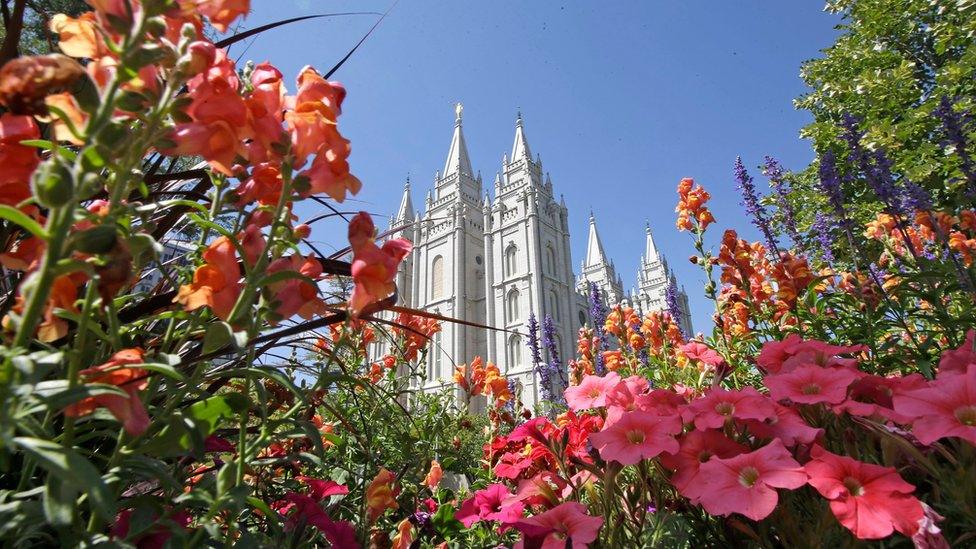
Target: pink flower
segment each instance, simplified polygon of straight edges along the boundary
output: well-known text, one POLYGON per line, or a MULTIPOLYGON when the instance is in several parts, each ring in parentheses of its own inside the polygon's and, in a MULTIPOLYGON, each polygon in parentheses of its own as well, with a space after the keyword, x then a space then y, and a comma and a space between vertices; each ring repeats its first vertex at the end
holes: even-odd
POLYGON ((927 381, 920 374, 913 374, 906 376, 884 377, 876 375, 865 375, 856 381, 850 386, 847 400, 835 408, 836 413, 846 412, 852 415, 866 417, 878 417, 903 424, 910 423, 911 419, 895 412, 893 408, 893 395, 899 392, 903 392, 928 387, 927 381))
POLYGON ((576 549, 584 549, 597 538, 598 533, 603 523, 603 518, 590 516, 586 512, 586 508, 583 504, 576 502, 565 502, 545 512, 520 521, 514 526, 524 533, 525 539, 515 547, 523 546, 541 547, 541 549, 562 549, 569 547, 576 549))
POLYGON ((719 431, 712 430, 706 431, 697 431, 692 431, 681 437, 679 450, 669 455, 662 455, 660 461, 666 467, 674 471, 670 480, 682 495, 690 499, 697 500, 698 495, 687 489, 689 485, 700 486, 704 484, 703 480, 697 478, 702 464, 706 462, 713 456, 721 458, 729 458, 748 451, 747 447, 731 440, 719 431))
POLYGON ((603 407, 607 405, 607 395, 620 383, 621 379, 617 373, 611 372, 604 376, 586 375, 579 384, 568 388, 564 392, 569 408, 575 411, 603 407))
POLYGON ((794 409, 774 403, 775 416, 764 421, 752 420, 747 420, 742 423, 757 439, 780 439, 786 446, 790 447, 800 444, 810 444, 824 433, 823 429, 811 427, 804 420, 794 409))
POLYGON ((909 537, 915 534, 923 517, 923 510, 919 500, 910 495, 914 490, 914 486, 904 481, 894 468, 860 462, 851 458, 830 453, 817 445, 811 450, 812 460, 806 464, 805 469, 810 478, 808 483, 830 502, 831 510, 840 522, 860 539, 878 539, 887 537, 896 529, 909 537))
POLYGON ((468 527, 481 520, 499 521, 503 526, 512 525, 521 519, 525 504, 515 498, 505 485, 500 483, 496 483, 474 493, 472 497, 464 501, 454 517, 468 527))
POLYGON ((976 330, 970 330, 967 334, 965 341, 961 346, 956 349, 944 352, 939 362, 939 374, 947 372, 965 373, 969 364, 976 363, 976 352, 974 352, 974 338, 976 338, 976 330))
POLYGON ((362 211, 349 223, 348 236, 354 257, 351 267, 352 277, 355 285, 349 300, 349 313, 353 318, 357 317, 363 308, 387 297, 395 291, 394 279, 400 262, 411 252, 412 244, 408 240, 401 238, 388 240, 379 248, 375 243, 375 227, 368 213, 362 211))
MULTIPOLYGON (((284 280, 270 284, 269 289, 274 293, 275 313, 282 319, 286 319, 296 314, 307 320, 325 313, 325 304, 319 296, 319 291, 317 285, 301 278, 289 278, 284 280)), ((322 267, 320 262, 311 256, 304 258, 298 255, 292 255, 275 260, 268 266, 267 273, 271 274, 281 271, 292 271, 314 281, 318 280, 322 274, 322 267)))
POLYGON ((811 364, 798 367, 787 373, 767 375, 764 380, 770 392, 771 397, 780 401, 789 400, 797 404, 838 404, 846 398, 848 388, 858 377, 858 373, 845 368, 825 368, 811 364))
POLYGON ((344 495, 349 493, 348 487, 331 480, 316 479, 311 477, 303 476, 296 477, 296 479, 309 486, 310 490, 309 495, 315 500, 320 501, 333 495, 344 495))
POLYGON ((650 459, 664 452, 671 453, 678 452, 679 446, 673 435, 681 432, 682 426, 677 416, 663 417, 640 411, 625 412, 618 420, 601 431, 590 436, 590 440, 605 461, 613 460, 624 465, 633 465, 644 459, 650 459))
POLYGON ((638 376, 631 376, 624 379, 613 388, 606 396, 607 417, 606 424, 610 424, 617 420, 624 412, 638 410, 637 399, 646 396, 646 392, 649 387, 649 383, 645 378, 638 376))
POLYGON ((959 437, 976 446, 976 364, 971 364, 965 374, 953 374, 943 375, 929 383, 929 387, 897 393, 893 398, 895 412, 912 419, 912 433, 924 444, 928 445, 943 437, 959 437))
POLYGON ((695 487, 689 486, 698 496, 698 500, 709 514, 724 516, 733 513, 739 513, 753 520, 761 520, 771 513, 778 502, 777 488, 795 489, 807 483, 807 475, 786 449, 780 440, 775 441, 755 451, 725 459, 714 457, 700 466, 700 472, 694 484, 701 484, 695 487))
POLYGON ((751 387, 747 387, 740 390, 727 390, 719 388, 713 388, 706 395, 691 402, 685 410, 686 421, 693 420, 697 429, 721 428, 727 421, 734 419, 739 420, 755 419, 760 421, 773 418, 776 414, 772 401, 751 387))
POLYGON ((797 334, 792 334, 782 341, 772 341, 765 343, 757 359, 758 365, 768 373, 785 373, 803 364, 815 364, 826 367, 836 366, 855 367, 857 363, 856 359, 839 358, 835 355, 859 352, 863 350, 865 346, 837 346, 814 340, 803 341, 797 334))
POLYGON ((710 348, 703 343, 696 341, 690 341, 678 348, 691 360, 698 360, 707 365, 712 366, 719 366, 724 360, 716 351, 710 348))

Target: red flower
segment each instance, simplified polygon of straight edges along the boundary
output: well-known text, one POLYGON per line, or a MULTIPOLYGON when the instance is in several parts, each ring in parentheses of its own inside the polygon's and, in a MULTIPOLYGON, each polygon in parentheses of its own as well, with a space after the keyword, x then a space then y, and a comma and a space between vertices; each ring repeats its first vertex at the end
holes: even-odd
POLYGON ((679 446, 673 435, 681 432, 682 426, 678 416, 664 417, 641 411, 625 412, 618 420, 601 431, 590 436, 590 440, 605 461, 613 460, 624 465, 633 465, 644 459, 650 459, 664 452, 671 453, 678 452, 679 446))
POLYGON ((609 372, 606 376, 586 375, 579 384, 566 389, 564 393, 568 406, 575 411, 607 406, 607 394, 620 383, 621 379, 617 373, 609 372))
MULTIPOLYGON (((325 305, 320 297, 317 285, 298 278, 291 278, 271 284, 269 288, 274 294, 274 300, 276 304, 275 313, 282 319, 287 319, 296 314, 307 320, 325 313, 325 305)), ((266 271, 270 274, 281 271, 292 271, 313 280, 318 280, 322 274, 322 267, 320 262, 311 256, 304 258, 298 255, 292 255, 274 260, 266 271)))
POLYGON ((713 455, 722 458, 729 458, 748 451, 747 447, 731 440, 719 431, 712 430, 706 431, 699 431, 695 430, 688 433, 680 439, 680 448, 678 452, 661 456, 660 461, 666 467, 675 471, 670 480, 682 495, 690 499, 697 499, 697 494, 687 490, 688 486, 700 486, 704 484, 703 480, 697 478, 702 464, 708 461, 713 455))
POLYGON ((476 491, 472 497, 464 501, 454 517, 468 527, 481 520, 497 521, 506 526, 514 524, 521 519, 524 508, 524 504, 513 496, 506 486, 500 483, 495 483, 481 490, 476 491))
POLYGON ((976 446, 976 364, 971 364, 965 374, 942 374, 925 388, 900 392, 893 397, 895 412, 912 419, 912 433, 924 444, 931 444, 942 437, 959 437, 976 446))
POLYGON ((776 417, 773 402, 750 386, 739 390, 727 390, 719 388, 711 389, 706 395, 691 402, 686 409, 686 414, 692 418, 697 429, 721 428, 727 421, 734 419, 739 420, 753 419, 762 421, 776 417))
POLYGON ((754 520, 761 520, 771 513, 778 502, 777 488, 795 489, 807 483, 807 475, 786 449, 781 441, 775 440, 759 450, 725 459, 714 457, 700 466, 700 473, 688 490, 695 490, 698 500, 707 512, 713 515, 728 515, 732 513, 739 513, 754 520))
POLYGON ((910 537, 918 531, 924 513, 920 501, 911 495, 915 487, 903 480, 894 468, 860 462, 851 458, 830 453, 818 445, 813 448, 811 454, 813 459, 804 466, 809 478, 809 484, 830 501, 831 510, 840 522, 860 539, 878 539, 888 537, 895 529, 910 537))
POLYGON ((394 279, 399 264, 410 252, 412 248, 410 241, 402 238, 387 240, 381 248, 376 245, 374 239, 375 227, 368 213, 361 212, 349 223, 348 236, 354 256, 351 268, 351 272, 355 285, 349 303, 349 312, 352 317, 357 317, 364 307, 389 296, 395 291, 394 279))
POLYGON ((789 400, 798 404, 816 404, 821 403, 838 404, 846 398, 848 387, 860 376, 857 372, 844 368, 825 368, 811 364, 798 367, 790 372, 765 376, 764 382, 769 389, 771 397, 780 401, 789 400))
POLYGON ((65 408, 65 416, 78 417, 90 414, 96 409, 102 407, 106 408, 121 422, 128 433, 137 436, 145 432, 150 424, 150 420, 138 393, 148 385, 147 371, 140 368, 123 367, 129 364, 143 364, 143 350, 136 348, 116 352, 106 363, 82 371, 78 373, 86 383, 98 383, 117 386, 129 395, 104 394, 86 398, 65 408))
POLYGON ((31 196, 29 182, 31 175, 38 165, 40 161, 36 148, 19 144, 25 140, 36 139, 40 138, 40 131, 33 117, 25 115, 15 115, 8 112, 0 116, 0 203, 13 206, 21 202, 31 196))
POLYGON ((576 549, 584 549, 597 538, 598 533, 603 523, 603 518, 590 516, 586 512, 586 506, 577 502, 565 502, 545 512, 518 522, 516 526, 528 539, 541 540, 541 545, 532 545, 544 549, 563 549, 569 547, 576 549))

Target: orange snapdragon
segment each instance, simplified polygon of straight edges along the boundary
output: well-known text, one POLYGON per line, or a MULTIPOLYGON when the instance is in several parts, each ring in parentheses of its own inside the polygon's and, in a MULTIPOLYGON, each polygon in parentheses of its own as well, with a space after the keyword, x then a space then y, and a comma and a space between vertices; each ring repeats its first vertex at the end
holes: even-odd
POLYGON ((696 186, 692 178, 683 178, 678 185, 679 202, 675 210, 678 215, 676 225, 679 230, 695 230, 696 224, 702 232, 715 220, 711 212, 705 205, 710 198, 710 194, 699 185, 696 186))
POLYGON ((356 318, 365 307, 391 295, 396 289, 394 281, 397 269, 400 263, 412 249, 411 241, 401 238, 388 240, 380 247, 375 244, 375 227, 369 213, 361 212, 349 223, 348 236, 354 256, 350 271, 355 285, 349 301, 349 312, 351 317, 356 318))
POLYGON ((392 472, 382 467, 377 474, 367 487, 366 492, 366 503, 369 522, 372 523, 388 509, 393 510, 399 508, 396 500, 396 496, 399 490, 395 489, 395 477, 392 472))
POLYGON ((185 310, 192 311, 204 306, 210 307, 214 314, 223 320, 227 320, 242 290, 240 269, 234 245, 227 237, 221 236, 212 242, 203 254, 204 264, 197 268, 191 284, 181 286, 175 301, 183 305, 185 310))
POLYGON ((137 436, 145 432, 150 424, 150 420, 138 393, 148 385, 147 371, 141 368, 126 367, 132 364, 139 364, 144 362, 142 349, 132 348, 117 352, 105 363, 79 372, 80 377, 87 383, 97 383, 116 386, 126 392, 127 396, 112 394, 104 394, 88 397, 66 407, 64 412, 67 417, 78 417, 88 415, 101 407, 107 408, 123 425, 128 434, 137 436))

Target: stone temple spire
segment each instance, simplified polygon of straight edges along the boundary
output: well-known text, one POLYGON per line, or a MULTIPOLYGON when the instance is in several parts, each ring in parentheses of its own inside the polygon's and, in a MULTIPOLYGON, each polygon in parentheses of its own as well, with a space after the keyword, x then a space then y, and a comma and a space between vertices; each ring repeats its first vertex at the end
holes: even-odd
POLYGON ((516 131, 511 156, 511 161, 515 161, 524 157, 530 160, 532 160, 531 152, 528 145, 523 126, 523 122, 521 112, 519 111, 516 122, 516 131))
POLYGON ((658 252, 653 237, 649 222, 647 222, 645 230, 646 234, 646 246, 644 258, 646 262, 653 262, 658 260, 658 252))
POLYGON ((400 205, 394 218, 394 221, 399 224, 405 222, 413 221, 414 211, 412 202, 409 175, 405 182, 403 194, 400 205))
POLYGON ((448 155, 444 166, 443 177, 447 177, 455 173, 458 173, 470 176, 474 176, 462 128, 462 124, 463 106, 460 102, 455 105, 456 118, 454 131, 448 155))
POLYGON ((595 217, 591 211, 589 219, 589 232, 584 266, 589 267, 597 266, 608 263, 604 249, 596 226, 595 217))

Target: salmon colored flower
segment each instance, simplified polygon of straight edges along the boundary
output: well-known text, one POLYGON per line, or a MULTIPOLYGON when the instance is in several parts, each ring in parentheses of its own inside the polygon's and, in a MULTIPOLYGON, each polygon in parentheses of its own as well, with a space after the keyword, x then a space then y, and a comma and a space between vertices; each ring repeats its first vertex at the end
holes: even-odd
POLYGON ((121 422, 128 433, 134 436, 142 434, 149 426, 150 420, 138 393, 148 385, 147 371, 141 368, 125 367, 127 365, 144 363, 142 348, 132 348, 117 352, 106 363, 78 372, 84 383, 97 383, 116 386, 126 392, 127 396, 112 394, 103 394, 86 398, 65 408, 64 412, 67 417, 79 417, 91 414, 98 408, 105 407, 121 422))
POLYGON ((589 439, 605 461, 613 460, 623 465, 633 465, 642 460, 655 457, 662 453, 676 453, 680 447, 673 436, 683 430, 678 416, 664 417, 641 411, 625 412, 619 419, 599 432, 591 435, 589 439))
POLYGON ((588 515, 583 504, 576 502, 566 502, 544 512, 520 521, 514 526, 524 534, 523 547, 531 546, 543 549, 585 549, 591 542, 595 541, 604 522, 603 518, 588 515), (532 545, 528 544, 530 539, 534 541, 532 545))
POLYGON ((813 282, 814 277, 806 259, 802 257, 795 257, 788 253, 783 252, 779 261, 774 264, 770 274, 777 284, 777 298, 791 306, 795 305, 798 298, 809 286, 813 282))
POLYGON ((443 475, 443 471, 439 462, 436 459, 431 461, 430 468, 423 481, 422 484, 435 491, 441 480, 443 475))
POLYGON ((746 387, 740 390, 727 390, 719 388, 713 388, 702 397, 691 402, 686 409, 686 420, 693 420, 697 429, 721 428, 727 421, 736 420, 756 420, 763 421, 775 417, 775 409, 772 401, 751 387, 746 387))
POLYGON ((397 525, 397 531, 392 540, 392 549, 409 549, 414 539, 413 530, 413 526, 409 519, 404 519, 397 525))
POLYGON ((250 8, 250 0, 194 0, 193 4, 200 14, 208 18, 213 26, 217 31, 222 33, 227 31, 230 25, 239 17, 246 17, 250 8))
POLYGON ((50 109, 51 116, 38 116, 39 121, 51 123, 54 138, 59 141, 64 141, 76 145, 81 145, 85 143, 83 138, 88 122, 88 115, 82 111, 77 101, 72 94, 65 92, 50 95, 45 98, 45 104, 50 109), (64 117, 56 116, 52 108, 57 109, 64 113, 64 117), (80 137, 71 130, 69 124, 82 136, 80 137))
MULTIPOLYGON (((274 294, 275 312, 281 319, 286 319, 296 314, 307 320, 325 313, 325 305, 320 297, 317 285, 306 280, 295 278, 285 280, 271 284, 268 289, 274 294)), ((304 257, 297 255, 292 255, 276 260, 270 264, 267 270, 269 274, 284 271, 293 271, 316 282, 322 275, 322 267, 320 262, 312 256, 304 257)))
POLYGON ((696 501, 699 494, 689 490, 688 486, 703 487, 707 480, 698 478, 701 464, 706 463, 713 455, 725 459, 748 451, 747 447, 731 440, 719 431, 713 430, 704 431, 692 430, 680 438, 678 451, 662 455, 660 460, 663 465, 674 472, 670 478, 671 482, 683 496, 696 501))
POLYGON ((838 404, 846 399, 848 387, 860 376, 858 372, 845 368, 824 368, 817 365, 810 364, 798 367, 790 372, 765 376, 764 383, 769 389, 771 398, 781 401, 788 400, 798 404, 838 404))
POLYGON ((398 490, 394 488, 395 478, 392 472, 382 467, 366 489, 366 501, 368 518, 371 524, 388 509, 397 509, 398 505, 396 501, 396 497, 398 490))
POLYGON ((522 513, 525 507, 523 503, 515 497, 504 484, 496 483, 475 492, 472 497, 464 501, 455 515, 456 519, 469 528, 475 523, 482 520, 496 521, 506 526, 513 524, 522 518, 522 513))
POLYGON ((410 252, 412 248, 410 241, 402 238, 387 240, 381 248, 377 246, 374 239, 375 227, 368 213, 360 212, 349 224, 348 238, 354 255, 351 272, 355 286, 349 301, 349 313, 354 319, 367 306, 391 295, 396 289, 394 280, 399 264, 410 252))
POLYGON ((690 359, 700 361, 704 364, 711 366, 719 366, 725 361, 717 352, 703 343, 696 341, 690 341, 678 348, 690 359))
POLYGON ((814 364, 824 367, 839 367, 856 368, 858 360, 851 358, 844 358, 837 356, 842 354, 859 353, 865 349, 864 345, 844 346, 838 346, 815 340, 803 340, 798 334, 791 334, 781 341, 770 341, 764 344, 757 359, 757 363, 767 373, 784 373, 790 371, 799 366, 807 364, 814 364))
POLYGON ((676 225, 679 230, 694 230, 695 224, 703 231, 716 220, 705 205, 710 198, 710 194, 700 186, 696 186, 692 178, 683 178, 680 182, 678 188, 679 202, 675 210, 678 215, 676 225))
POLYGON ((607 405, 607 396, 622 380, 616 372, 610 372, 604 376, 588 375, 583 378, 580 384, 567 388, 564 393, 568 406, 575 411, 603 407, 607 405))
POLYGON ((237 300, 242 289, 240 282, 240 271, 234 245, 227 237, 221 236, 212 242, 203 254, 204 264, 195 270, 193 282, 189 285, 182 285, 174 301, 181 303, 186 311, 192 311, 204 306, 210 307, 214 314, 223 320, 227 320, 237 300))
POLYGON ((816 440, 823 435, 823 429, 815 428, 807 424, 799 413, 792 408, 774 402, 775 416, 764 420, 756 420, 752 419, 743 421, 742 424, 758 439, 779 439, 786 447, 792 447, 798 444, 809 444, 816 440))
POLYGON ((93 12, 82 13, 77 19, 64 14, 56 14, 52 16, 49 25, 49 29, 59 36, 58 46, 65 55, 77 58, 94 58, 105 54, 107 49, 104 45, 96 25, 93 12))
POLYGON ((976 364, 970 364, 965 374, 951 373, 942 374, 927 387, 896 393, 893 398, 895 411, 911 419, 913 434, 924 444, 931 444, 944 437, 960 437, 976 447, 976 364))
POLYGON ((701 478, 702 486, 688 488, 698 495, 698 500, 707 512, 713 515, 725 516, 735 512, 754 520, 761 520, 771 514, 779 500, 776 488, 795 489, 806 484, 808 478, 802 467, 797 463, 779 440, 774 441, 758 450, 723 459, 715 456, 700 466, 700 473, 693 484, 698 484, 701 478))
POLYGON ((818 445, 811 450, 812 459, 803 468, 809 476, 809 484, 830 502, 830 507, 838 521, 860 539, 879 539, 888 537, 895 529, 909 537, 916 533, 923 518, 923 508, 921 502, 911 495, 916 487, 904 481, 894 468, 865 463, 829 452, 818 445))
POLYGON ((970 364, 976 363, 976 349, 974 349, 974 338, 976 338, 976 330, 971 329, 967 333, 964 343, 956 349, 945 351, 940 358, 938 370, 940 375, 945 372, 965 373, 970 364))

